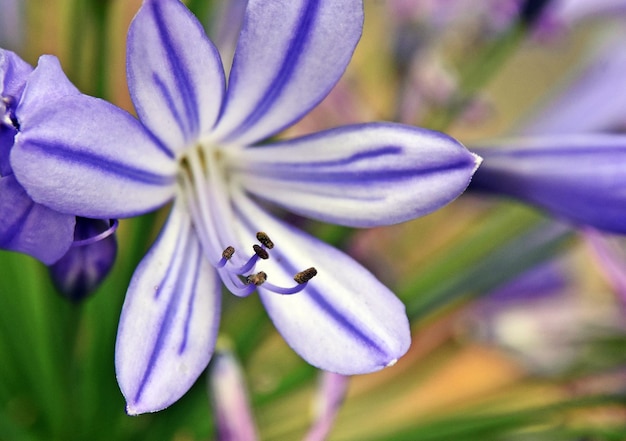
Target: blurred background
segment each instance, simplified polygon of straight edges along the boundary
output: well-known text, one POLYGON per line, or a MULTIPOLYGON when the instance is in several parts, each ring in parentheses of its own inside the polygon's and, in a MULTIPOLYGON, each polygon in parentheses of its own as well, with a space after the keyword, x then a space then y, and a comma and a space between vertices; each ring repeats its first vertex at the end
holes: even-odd
MULTIPOLYGON (((564 221, 520 202, 468 193, 432 215, 396 226, 358 231, 306 221, 304 228, 353 255, 405 301, 413 332, 412 349, 394 366, 374 374, 350 378, 345 385, 328 389, 324 376, 293 353, 272 326, 256 296, 242 299, 226 294, 218 351, 240 366, 259 440, 301 440, 316 425, 327 398, 337 392, 337 403, 327 406, 329 440, 626 440, 626 243, 622 238, 564 221)), ((353 122, 392 120, 444 131, 470 148, 486 140, 521 134, 560 133, 570 130, 619 133, 626 125, 626 2, 487 0, 365 0, 365 25, 362 39, 343 79, 318 108, 282 136, 288 137, 353 122)), ((115 379, 113 350, 119 313, 131 274, 160 228, 164 212, 119 222, 117 258, 113 270, 98 290, 82 302, 71 302, 55 291, 44 266, 28 256, 0 251, 0 440, 209 440, 216 439, 217 415, 226 395, 237 395, 213 364, 184 398, 164 412, 128 417, 115 379), (216 392, 215 381, 226 389, 216 392)), ((0 0, 0 46, 14 51, 34 66, 41 53, 57 55, 67 75, 84 93, 100 96, 132 112, 125 77, 125 39, 128 26, 141 1, 136 0, 0 0)), ((200 20, 228 63, 236 41, 243 1, 185 1, 200 20)))

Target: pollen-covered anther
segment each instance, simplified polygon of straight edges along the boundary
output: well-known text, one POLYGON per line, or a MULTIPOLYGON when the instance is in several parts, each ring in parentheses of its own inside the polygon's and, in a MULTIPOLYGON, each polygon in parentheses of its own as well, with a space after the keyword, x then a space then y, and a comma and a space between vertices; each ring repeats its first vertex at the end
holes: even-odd
POLYGON ((312 267, 298 273, 293 277, 295 281, 299 284, 303 284, 307 282, 317 275, 317 270, 313 267, 312 267))
POLYGON ((230 246, 227 246, 222 253, 222 256, 223 258, 228 260, 229 259, 234 255, 235 251, 234 247, 230 246))
POLYGON ((269 254, 268 253, 265 249, 260 246, 256 244, 254 244, 253 247, 255 254, 261 259, 265 260, 269 258, 269 254))
POLYGON ((267 234, 263 232, 257 232, 256 237, 258 241, 268 249, 272 249, 274 246, 274 244, 267 234))
POLYGON ((267 279, 267 275, 265 272, 261 271, 257 273, 247 276, 247 280, 249 284, 252 284, 256 286, 262 285, 267 279))

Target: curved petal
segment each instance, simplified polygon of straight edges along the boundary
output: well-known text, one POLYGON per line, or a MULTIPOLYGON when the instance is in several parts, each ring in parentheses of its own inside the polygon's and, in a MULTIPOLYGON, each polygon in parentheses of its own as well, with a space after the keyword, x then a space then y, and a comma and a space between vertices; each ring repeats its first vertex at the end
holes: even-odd
POLYGON ((501 141, 505 148, 478 148, 474 150, 485 157, 484 162, 476 174, 470 188, 474 190, 511 196, 544 209, 556 215, 577 223, 590 225, 600 229, 620 233, 626 233, 626 174, 623 167, 626 162, 626 135, 565 135, 559 136, 501 141))
POLYGON ((11 153, 11 164, 17 179, 35 201, 61 212, 93 218, 117 218, 131 216, 149 211, 163 204, 173 196, 175 184, 176 161, 161 150, 141 124, 128 113, 102 100, 82 95, 64 97, 47 104, 43 103, 34 111, 22 115, 21 128, 11 153))
POLYGON ((13 126, 13 121, 15 109, 24 89, 28 75, 32 72, 33 68, 13 52, 6 50, 0 49, 0 176, 6 176, 12 173, 9 161, 9 154, 14 142, 14 138, 16 131, 13 126))
POLYGON ((127 412, 132 415, 160 410, 174 403, 189 389, 209 363, 214 347, 219 323, 221 286, 214 270, 205 259, 188 215, 175 204, 165 227, 157 241, 138 267, 131 281, 124 304, 120 320, 116 345, 116 370, 119 385, 127 401, 127 412))
POLYGON ((225 86, 224 72, 218 52, 204 32, 202 26, 189 10, 178 0, 146 0, 130 25, 127 44, 127 73, 130 93, 140 119, 171 151, 176 152, 213 127, 222 104, 225 86))
POLYGON ((59 213, 34 202, 16 180, 13 175, 0 178, 0 248, 25 253, 37 258, 45 264, 50 265, 63 256, 69 248, 74 237, 75 216, 59 213))
POLYGON ((77 95, 81 95, 80 91, 72 84, 62 70, 59 60, 55 56, 49 55, 42 55, 39 59, 37 66, 29 77, 18 107, 16 112, 21 126, 23 118, 28 120, 30 114, 41 112, 41 107, 48 108, 52 102, 66 96, 77 95))
POLYGON ((235 169, 235 177, 249 192, 281 205, 294 212, 327 222, 360 227, 399 223, 429 213, 452 201, 465 190, 480 160, 455 140, 441 133, 398 124, 376 123, 344 127, 276 144, 233 151, 233 160, 230 165, 235 169))
POLYGON ((362 30, 363 13, 361 0, 278 0, 270 2, 259 0, 249 0, 247 9, 230 76, 224 111, 216 128, 216 136, 243 145, 268 137, 295 122, 321 101, 340 78, 349 62, 362 30))
POLYGON ((344 375, 360 374, 376 371, 393 364, 406 352, 410 344, 410 329, 404 306, 401 301, 369 272, 350 257, 336 249, 271 217, 241 192, 235 196, 236 207, 240 214, 239 233, 249 242, 254 240, 256 231, 262 230, 269 234, 275 245, 270 252, 270 258, 258 266, 266 272, 268 282, 283 286, 294 285, 293 275, 313 265, 319 274, 310 281, 304 290, 292 295, 283 295, 258 287, 261 298, 272 320, 289 345, 309 363, 319 368, 344 375))
POLYGON ((5 50, 0 48, 0 96, 5 97, 9 97, 19 98, 21 95, 26 82, 27 77, 33 69, 30 65, 21 59, 18 55, 11 51, 5 50))

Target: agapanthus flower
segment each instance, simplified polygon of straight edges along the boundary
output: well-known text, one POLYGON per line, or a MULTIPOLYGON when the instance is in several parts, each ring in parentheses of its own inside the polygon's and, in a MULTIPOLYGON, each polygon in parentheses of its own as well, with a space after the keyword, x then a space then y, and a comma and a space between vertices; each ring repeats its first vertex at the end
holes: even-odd
MULTIPOLYGON (((227 86, 219 54, 192 13, 178 0, 145 0, 133 21, 127 39, 127 72, 130 94, 139 119, 104 101, 73 92, 52 103, 34 96, 26 99, 22 110, 30 116, 24 119, 10 161, 20 181, 35 200, 60 211, 95 218, 119 218, 147 212, 173 201, 166 225, 131 280, 121 316, 116 347, 116 374, 130 414, 161 410, 183 395, 206 367, 215 345, 220 312, 221 281, 237 297, 257 291, 271 319, 291 347, 312 365, 342 374, 369 373, 394 363, 410 345, 410 330, 403 304, 369 272, 345 254, 291 226, 270 212, 267 203, 322 221, 357 227, 397 223, 431 212, 457 197, 465 188, 480 160, 448 135, 387 122, 343 127, 290 140, 258 144, 295 122, 323 99, 344 71, 361 34, 363 13, 361 1, 307 0, 249 1, 227 86)), ((56 88, 66 80, 58 66, 43 57, 31 82, 56 88)))

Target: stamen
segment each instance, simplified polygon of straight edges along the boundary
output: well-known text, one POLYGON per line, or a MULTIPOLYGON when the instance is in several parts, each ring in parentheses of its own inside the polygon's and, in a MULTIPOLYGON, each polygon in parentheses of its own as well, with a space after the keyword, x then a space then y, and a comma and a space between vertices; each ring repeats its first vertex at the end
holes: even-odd
POLYGON ((249 275, 247 278, 248 283, 257 286, 261 285, 265 283, 267 279, 267 274, 262 271, 252 275, 249 275))
POLYGON ((317 275, 317 270, 313 267, 312 267, 298 273, 294 276, 294 280, 299 284, 303 284, 307 282, 317 275))
POLYGON ((274 244, 266 233, 262 232, 257 232, 256 236, 260 243, 266 247, 266 248, 271 249, 274 247, 274 244))
POLYGON ((301 292, 307 285, 310 280, 317 275, 317 270, 312 267, 298 273, 294 276, 294 280, 298 283, 295 286, 288 288, 275 285, 268 282, 264 280, 263 288, 267 290, 272 291, 278 294, 287 295, 295 294, 301 292))
POLYGON ((254 244, 253 247, 255 254, 260 258, 264 260, 266 260, 269 258, 269 254, 268 253, 265 249, 260 246, 256 244, 254 244))
POLYGON ((77 247, 89 245, 100 241, 106 238, 114 233, 117 229, 119 224, 117 219, 111 219, 107 222, 109 222, 109 227, 105 230, 96 235, 80 240, 76 240, 72 243, 71 247, 77 247))
POLYGON ((226 259, 227 260, 231 258, 234 255, 235 251, 234 247, 230 246, 228 246, 222 253, 222 258, 226 259))

